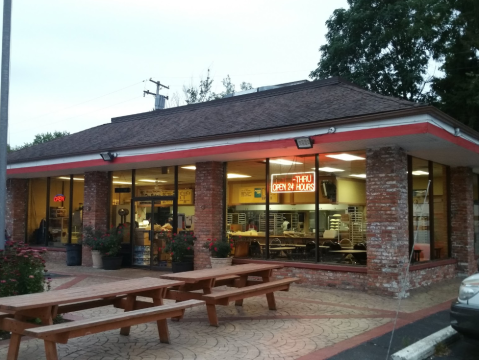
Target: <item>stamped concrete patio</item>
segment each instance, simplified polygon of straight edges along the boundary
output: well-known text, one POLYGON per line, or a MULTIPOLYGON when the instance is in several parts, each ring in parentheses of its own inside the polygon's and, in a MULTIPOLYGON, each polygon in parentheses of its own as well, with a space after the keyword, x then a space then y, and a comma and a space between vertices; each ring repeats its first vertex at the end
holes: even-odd
MULTIPOLYGON (((317 360, 326 359, 342 351, 391 331, 399 302, 393 299, 354 291, 348 291, 300 285, 294 285, 289 292, 281 292, 276 295, 278 311, 268 311, 265 297, 245 299, 243 307, 235 307, 233 303, 227 307, 218 307, 220 326, 216 328, 209 326, 205 307, 198 307, 187 310, 184 319, 179 322, 169 321, 171 344, 160 344, 155 323, 150 323, 133 327, 130 336, 120 336, 117 330, 70 340, 67 345, 58 345, 60 359, 91 360, 114 360, 199 359, 246 359, 317 360)), ((397 328, 449 307, 450 303, 456 296, 461 278, 411 292, 411 296, 401 302, 397 328)), ((66 275, 52 278, 52 289, 80 287, 131 278, 160 275, 160 273, 135 269, 124 269, 116 271, 108 271, 82 267, 68 267, 51 263, 47 267, 52 274, 66 275)), ((45 359, 43 342, 35 339, 24 338, 21 345, 19 360, 45 359)), ((67 314, 65 318, 78 319, 114 313, 120 311, 110 306, 67 314)), ((0 358, 6 358, 8 341, 2 341, 0 345, 0 358)))

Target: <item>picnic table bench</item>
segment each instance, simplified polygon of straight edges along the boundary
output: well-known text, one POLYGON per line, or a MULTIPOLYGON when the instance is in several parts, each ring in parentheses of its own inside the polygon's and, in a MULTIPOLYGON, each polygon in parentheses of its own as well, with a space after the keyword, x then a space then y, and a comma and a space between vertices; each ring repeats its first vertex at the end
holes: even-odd
POLYGON ((230 301, 235 301, 235 306, 242 306, 243 299, 255 296, 266 295, 268 306, 270 310, 276 310, 274 292, 279 291, 288 291, 290 284, 298 280, 297 278, 289 278, 278 280, 271 280, 272 270, 282 268, 282 265, 274 264, 244 264, 240 265, 211 269, 206 269, 179 273, 162 275, 161 278, 184 281, 183 285, 175 286, 169 288, 166 294, 166 298, 178 301, 183 301, 191 299, 204 300, 206 303, 209 323, 213 326, 218 326, 218 319, 216 309, 216 305, 228 305, 230 301), (222 285, 226 285, 232 288, 224 291, 215 291, 213 294, 213 289, 222 285), (261 280, 254 280, 248 279, 249 275, 261 278, 261 280), (203 290, 199 293, 197 290, 203 290))
POLYGON ((0 329, 12 332, 7 356, 7 360, 17 360, 21 336, 26 335, 34 336, 45 340, 45 348, 48 360, 56 360, 57 356, 55 342, 66 342, 70 338, 117 328, 121 328, 120 334, 129 335, 131 325, 156 320, 161 342, 169 342, 166 318, 182 316, 186 308, 204 303, 199 301, 175 304, 179 307, 163 306, 163 300, 169 287, 183 285, 182 281, 160 279, 149 277, 127 280, 90 286, 32 294, 0 298, 0 329), (57 314, 94 308, 106 305, 112 305, 124 309, 124 313, 54 325, 53 320, 57 314), (43 322, 40 326, 27 321, 33 318, 38 318, 43 322), (140 302, 136 299, 139 296, 151 298, 152 302, 140 302))

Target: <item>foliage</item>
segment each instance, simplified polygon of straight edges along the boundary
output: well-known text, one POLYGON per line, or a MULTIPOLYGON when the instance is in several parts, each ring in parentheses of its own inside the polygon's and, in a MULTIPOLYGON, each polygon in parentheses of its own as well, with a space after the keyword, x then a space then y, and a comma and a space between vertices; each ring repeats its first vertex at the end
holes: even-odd
POLYGON ((89 247, 93 250, 98 250, 104 256, 108 256, 113 257, 117 255, 121 249, 121 245, 124 235, 127 234, 127 229, 121 225, 117 228, 113 227, 106 231, 102 229, 98 228, 94 228, 90 225, 84 227, 83 232, 82 239, 82 243, 89 247))
POLYGON ((5 250, 0 250, 0 297, 10 296, 34 293, 43 292, 46 287, 49 291, 49 285, 50 279, 45 280, 44 275, 47 271, 45 268, 45 261, 42 256, 46 251, 44 248, 39 250, 28 247, 25 243, 8 240, 5 244, 5 250))
POLYGON ((163 249, 164 252, 170 253, 173 262, 184 262, 188 260, 187 256, 194 256, 194 243, 196 240, 196 238, 192 232, 181 234, 173 234, 172 238, 167 238, 166 245, 163 249))
MULTIPOLYGON (((185 98, 186 104, 191 104, 209 101, 226 97, 235 94, 235 85, 231 81, 231 79, 229 75, 221 81, 225 90, 218 94, 212 91, 212 85, 214 80, 210 76, 210 70, 208 69, 206 78, 205 80, 201 79, 198 87, 191 85, 188 87, 183 85, 183 91, 185 98)), ((243 82, 239 85, 242 91, 249 90, 253 88, 251 83, 243 82)), ((178 107, 178 95, 175 95, 174 102, 178 107)))
POLYGON ((10 145, 7 145, 7 150, 8 152, 20 150, 35 145, 45 143, 70 134, 69 132, 65 131, 61 132, 59 131, 55 131, 52 133, 48 132, 35 135, 34 139, 32 143, 25 143, 22 145, 14 147, 10 147, 10 145))
POLYGON ((210 252, 211 257, 220 258, 227 258, 230 254, 234 246, 233 241, 232 239, 225 238, 217 240, 217 239, 210 240, 212 239, 208 239, 208 241, 203 244, 203 247, 209 250, 210 252))

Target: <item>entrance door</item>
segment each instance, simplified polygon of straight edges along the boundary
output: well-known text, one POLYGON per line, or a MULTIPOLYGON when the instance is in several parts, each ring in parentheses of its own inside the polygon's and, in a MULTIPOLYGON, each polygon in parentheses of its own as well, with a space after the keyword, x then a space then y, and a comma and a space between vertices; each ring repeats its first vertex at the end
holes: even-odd
POLYGON ((165 270, 171 266, 168 256, 161 251, 166 244, 166 234, 176 233, 177 226, 174 215, 176 207, 176 196, 165 196, 163 197, 149 197, 133 198, 135 211, 135 221, 136 226, 134 230, 133 241, 132 264, 136 266, 159 270, 165 270))

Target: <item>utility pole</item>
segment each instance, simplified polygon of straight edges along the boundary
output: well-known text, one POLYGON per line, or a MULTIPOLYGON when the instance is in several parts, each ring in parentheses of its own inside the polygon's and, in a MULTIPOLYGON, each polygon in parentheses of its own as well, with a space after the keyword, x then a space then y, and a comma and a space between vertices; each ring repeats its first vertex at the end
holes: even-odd
POLYGON ((160 83, 160 81, 155 81, 150 78, 149 81, 155 84, 156 84, 157 88, 156 90, 156 94, 151 92, 148 90, 144 91, 144 96, 146 94, 155 96, 155 110, 164 109, 165 107, 164 103, 164 99, 169 99, 168 96, 164 96, 159 94, 160 88, 161 87, 168 89, 170 88, 160 83))
POLYGON ((6 169, 7 151, 8 129, 8 112, 9 90, 10 51, 11 23, 12 0, 4 0, 3 25, 2 50, 0 94, 0 250, 5 250, 5 237, 6 193, 6 169))

